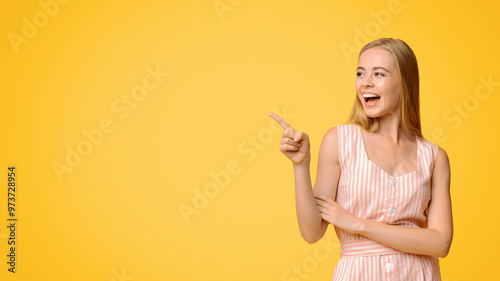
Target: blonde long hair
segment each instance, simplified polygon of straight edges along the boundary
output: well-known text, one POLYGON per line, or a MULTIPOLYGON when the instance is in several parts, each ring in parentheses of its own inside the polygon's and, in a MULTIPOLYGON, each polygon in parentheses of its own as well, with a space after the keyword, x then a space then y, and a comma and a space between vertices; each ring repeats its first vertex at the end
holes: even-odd
MULTIPOLYGON (((409 133, 423 138, 421 130, 419 99, 419 79, 418 66, 415 54, 409 46, 403 41, 399 39, 385 38, 381 38, 365 45, 361 50, 358 57, 366 50, 376 47, 389 51, 393 56, 401 83, 401 97, 400 101, 402 126, 409 133)), ((362 103, 356 95, 354 103, 347 123, 359 125, 364 130, 370 132, 375 132, 378 128, 379 124, 376 118, 368 117, 365 113, 362 103)))

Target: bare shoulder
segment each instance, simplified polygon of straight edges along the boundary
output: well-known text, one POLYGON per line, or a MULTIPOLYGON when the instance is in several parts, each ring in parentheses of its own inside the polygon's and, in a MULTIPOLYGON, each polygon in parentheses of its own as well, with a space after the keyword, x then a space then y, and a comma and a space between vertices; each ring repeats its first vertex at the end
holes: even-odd
POLYGON ((448 172, 449 170, 449 165, 450 167, 449 158, 446 152, 442 147, 438 147, 438 152, 436 157, 436 161, 435 165, 440 167, 443 168, 447 168, 448 172))
POLYGON ((443 148, 439 147, 438 146, 438 151, 434 165, 434 168, 432 176, 433 185, 439 184, 449 188, 451 175, 450 172, 450 164, 448 156, 446 152, 443 148))
POLYGON ((338 139, 338 128, 339 127, 335 126, 330 128, 326 131, 325 136, 326 137, 327 137, 333 140, 334 139, 338 139))
POLYGON ((325 134, 324 133, 323 142, 325 142, 330 147, 334 146, 334 148, 337 148, 338 144, 338 130, 337 126, 336 126, 327 130, 325 134))
POLYGON ((321 145, 319 153, 319 157, 321 161, 323 159, 327 159, 336 163, 338 163, 338 130, 336 126, 327 130, 324 135, 321 145))

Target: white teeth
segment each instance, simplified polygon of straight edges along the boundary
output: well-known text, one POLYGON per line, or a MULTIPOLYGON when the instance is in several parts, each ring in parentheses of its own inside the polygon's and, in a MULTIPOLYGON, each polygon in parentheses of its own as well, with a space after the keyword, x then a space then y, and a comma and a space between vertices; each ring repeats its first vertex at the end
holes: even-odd
POLYGON ((380 97, 378 95, 372 94, 363 94, 363 97, 365 98, 369 98, 380 97))

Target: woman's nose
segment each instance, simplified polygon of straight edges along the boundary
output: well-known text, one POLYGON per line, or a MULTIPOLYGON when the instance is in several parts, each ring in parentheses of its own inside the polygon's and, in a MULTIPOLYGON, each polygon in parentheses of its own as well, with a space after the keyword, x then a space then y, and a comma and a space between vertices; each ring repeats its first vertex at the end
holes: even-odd
POLYGON ((364 78, 362 84, 363 87, 368 88, 373 86, 373 83, 371 79, 368 76, 364 78))

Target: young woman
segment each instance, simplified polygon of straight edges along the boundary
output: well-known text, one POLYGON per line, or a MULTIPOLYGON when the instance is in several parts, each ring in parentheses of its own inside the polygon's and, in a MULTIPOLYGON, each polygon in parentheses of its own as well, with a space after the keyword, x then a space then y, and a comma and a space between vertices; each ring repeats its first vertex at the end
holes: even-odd
POLYGON ((453 230, 450 191, 450 170, 448 157, 443 149, 423 138, 421 131, 419 105, 419 81, 417 61, 413 52, 406 43, 398 39, 382 38, 365 45, 359 54, 355 85, 356 91, 355 101, 347 124, 330 128, 324 135, 319 152, 316 181, 312 189, 310 173, 310 142, 306 133, 295 130, 276 114, 268 114, 285 128, 280 144, 280 151, 292 161, 294 170, 297 218, 301 235, 308 243, 314 243, 323 237, 329 224, 334 225, 337 236, 341 243, 341 258, 333 273, 333 280, 440 280, 439 257, 446 257, 452 243, 453 230))

